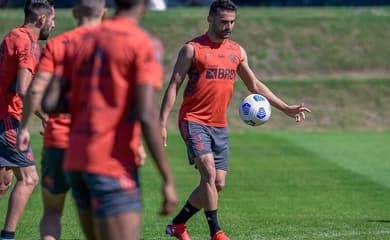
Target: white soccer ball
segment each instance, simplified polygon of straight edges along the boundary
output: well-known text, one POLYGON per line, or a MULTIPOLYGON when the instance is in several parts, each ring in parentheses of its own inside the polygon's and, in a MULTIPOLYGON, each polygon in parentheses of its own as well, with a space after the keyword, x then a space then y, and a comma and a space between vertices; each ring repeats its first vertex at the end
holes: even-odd
POLYGON ((269 102, 264 96, 257 94, 250 94, 241 101, 239 108, 239 115, 242 120, 247 124, 251 126, 258 126, 263 124, 267 122, 271 116, 271 106, 269 102))

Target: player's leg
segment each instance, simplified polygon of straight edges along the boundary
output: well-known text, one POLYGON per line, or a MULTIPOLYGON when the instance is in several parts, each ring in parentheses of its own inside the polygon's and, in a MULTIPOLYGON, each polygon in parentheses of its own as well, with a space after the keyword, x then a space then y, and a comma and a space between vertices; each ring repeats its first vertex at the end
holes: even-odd
POLYGON ((61 219, 65 202, 66 194, 70 188, 66 180, 62 169, 62 165, 65 153, 65 149, 61 148, 53 148, 45 147, 42 152, 41 171, 42 198, 43 204, 43 214, 40 223, 40 231, 41 239, 46 240, 50 240, 59 239, 61 234, 61 219))
POLYGON ((0 120, 0 199, 3 197, 12 184, 13 170, 9 167, 14 165, 10 160, 10 156, 15 153, 12 148, 13 144, 14 136, 13 124, 12 118, 7 116, 0 120))
POLYGON ((217 209, 218 205, 218 194, 215 183, 216 179, 216 171, 214 162, 214 158, 212 154, 204 154, 195 158, 195 163, 199 172, 200 176, 200 183, 194 197, 195 198, 199 197, 201 204, 205 211, 211 211, 217 209))
POLYGON ((98 239, 93 219, 92 214, 91 198, 90 193, 85 181, 84 177, 84 173, 79 171, 69 171, 64 173, 71 188, 72 194, 75 204, 77 208, 78 216, 81 228, 87 240, 93 240, 98 239))
POLYGON ((77 207, 78 215, 81 227, 86 239, 89 240, 93 240, 100 239, 102 238, 98 238, 98 232, 96 228, 95 227, 95 222, 94 224, 92 209, 90 208, 84 208, 77 207))
POLYGON ((16 181, 12 191, 9 197, 6 217, 3 229, 0 236, 4 239, 13 239, 14 237, 17 224, 21 216, 33 190, 38 183, 39 179, 35 165, 34 157, 30 146, 26 152, 19 152, 16 148, 16 136, 19 130, 19 121, 12 117, 7 115, 0 122, 0 166, 9 168, 6 169, 12 169, 13 173, 16 177, 16 181))
MULTIPOLYGON (((212 136, 212 147, 214 155, 214 159, 216 171, 216 178, 215 182, 216 188, 218 192, 222 190, 225 185, 225 181, 227 174, 228 167, 229 151, 228 131, 227 127, 223 128, 209 127, 211 138, 212 136)), ((212 236, 211 240, 227 240, 229 239, 221 229, 219 225, 218 218, 218 208, 214 211, 206 211, 205 213, 208 220, 210 231, 210 235, 212 236)))
POLYGON ((17 224, 21 216, 33 190, 38 183, 39 179, 35 165, 25 167, 17 168, 13 168, 14 173, 16 178, 16 182, 12 192, 9 199, 7 213, 5 222, 4 226, 4 230, 14 232, 16 229, 17 224))
POLYGON ((87 174, 86 181, 91 192, 93 214, 98 234, 101 239, 123 240, 121 239, 137 240, 140 238, 141 216, 141 199, 138 181, 137 171, 136 170, 131 173, 116 177, 111 177, 93 174, 87 174))
POLYGON ((117 214, 110 216, 102 217, 98 217, 96 220, 98 232, 101 239, 105 239, 120 240, 124 239, 131 240, 140 240, 141 218, 141 214, 138 210, 137 212, 129 212, 121 214, 117 214))
POLYGON ((42 192, 43 210, 43 215, 40 222, 40 231, 41 239, 46 240, 54 240, 60 238, 61 230, 61 218, 64 207, 65 198, 67 193, 54 194, 50 193, 46 188, 42 188, 42 192))
MULTIPOLYGON (((202 166, 200 171, 201 179, 200 183, 194 190, 181 210, 173 219, 171 223, 167 225, 166 230, 167 233, 179 239, 190 239, 185 223, 203 207, 204 203, 202 202, 202 197, 207 195, 201 193, 208 190, 210 185, 214 196, 214 198, 217 197, 215 186, 215 170, 213 162, 213 157, 211 147, 211 142, 209 134, 209 129, 205 126, 188 121, 180 121, 179 127, 181 135, 186 144, 189 163, 192 165, 198 160, 202 166), (206 169, 210 169, 211 175, 206 169), (207 184, 207 182, 211 182, 211 184, 207 184)), ((204 200, 209 201, 207 198, 203 198, 204 200)))
POLYGON ((2 199, 7 191, 10 187, 12 185, 12 181, 13 173, 12 169, 5 167, 0 167, 0 199, 2 199))

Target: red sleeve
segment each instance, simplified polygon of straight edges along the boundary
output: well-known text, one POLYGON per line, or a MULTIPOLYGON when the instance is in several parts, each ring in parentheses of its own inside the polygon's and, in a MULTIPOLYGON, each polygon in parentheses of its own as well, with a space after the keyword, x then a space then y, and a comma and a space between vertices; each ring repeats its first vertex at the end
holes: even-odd
POLYGON ((18 66, 19 69, 28 69, 32 72, 34 73, 35 67, 36 66, 35 57, 33 54, 32 48, 32 44, 30 40, 26 38, 21 37, 16 39, 15 40, 15 44, 18 66))
POLYGON ((54 56, 52 44, 52 41, 49 41, 45 46, 42 52, 39 63, 38 68, 37 66, 38 71, 45 72, 54 73, 54 56))
POLYGON ((163 81, 163 69, 159 59, 161 59, 160 52, 156 52, 153 46, 151 39, 148 39, 144 44, 142 48, 137 49, 136 64, 137 74, 136 78, 138 83, 151 85, 157 89, 161 89, 163 81))

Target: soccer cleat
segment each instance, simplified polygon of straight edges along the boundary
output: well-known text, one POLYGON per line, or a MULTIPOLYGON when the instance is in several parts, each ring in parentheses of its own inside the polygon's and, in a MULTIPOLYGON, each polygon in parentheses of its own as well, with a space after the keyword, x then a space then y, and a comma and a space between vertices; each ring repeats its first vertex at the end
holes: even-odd
POLYGON ((230 240, 221 229, 220 231, 219 231, 216 233, 214 235, 211 239, 212 240, 230 240))
POLYGON ((187 226, 183 224, 168 224, 166 228, 166 233, 170 235, 171 236, 175 237, 180 240, 191 240, 190 236, 188 234, 187 230, 187 226))

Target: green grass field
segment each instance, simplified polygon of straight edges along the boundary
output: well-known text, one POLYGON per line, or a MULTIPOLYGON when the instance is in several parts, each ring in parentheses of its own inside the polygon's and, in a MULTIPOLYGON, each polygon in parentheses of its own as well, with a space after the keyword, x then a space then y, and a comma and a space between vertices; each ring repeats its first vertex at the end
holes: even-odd
MULTIPOLYGON (((231 37, 247 49, 251 67, 275 93, 289 103, 305 102, 313 111, 304 123, 297 125, 274 108, 271 119, 264 127, 254 128, 243 125, 238 118, 237 107, 240 99, 248 93, 241 81, 237 81, 231 105, 227 113, 230 124, 231 156, 229 173, 224 191, 220 193, 219 216, 221 224, 232 240, 362 240, 390 239, 390 151, 388 147, 390 140, 390 113, 388 105, 390 98, 390 46, 388 42, 390 35, 390 7, 380 8, 239 8, 236 28, 231 37)), ((141 23, 147 30, 161 37, 165 48, 164 66, 166 71, 165 81, 169 81, 169 76, 179 48, 186 41, 206 30, 207 8, 176 8, 163 12, 149 12, 141 23)), ((160 205, 160 180, 150 158, 141 171, 144 204, 143 213, 143 240, 157 240, 170 239, 163 231, 172 216, 163 218, 157 215, 160 205)), ((176 128, 176 119, 178 108, 176 103, 168 124, 170 134, 167 148, 180 199, 178 211, 199 180, 197 171, 187 165, 185 148, 176 128)), ((42 211, 39 185, 34 192, 19 224, 16 239, 28 240, 39 238, 38 226, 42 211)), ((62 239, 83 239, 73 204, 69 196, 64 214, 62 239)), ((0 37, 14 27, 22 24, 23 16, 21 9, 1 9, 0 14, 0 37)), ((190 234, 194 240, 208 239, 208 228, 202 212, 188 222, 190 234)), ((68 9, 57 10, 56 27, 52 37, 76 26, 68 9)), ((37 159, 38 167, 42 140, 39 135, 40 123, 36 122, 33 128, 33 148, 37 159)), ((0 228, 4 223, 8 194, 0 203, 0 228)))
MULTIPOLYGON (((309 132, 264 130, 260 128, 240 133, 231 133, 231 154, 230 169, 225 190, 220 195, 219 214, 221 225, 233 240, 269 240, 306 239, 310 240, 321 239, 347 239, 351 240, 362 239, 390 239, 390 212, 388 202, 390 198, 390 177, 388 173, 390 169, 388 143, 390 139, 389 132, 364 131, 360 132, 309 132)), ((143 215, 143 240, 169 239, 164 233, 164 226, 171 218, 162 218, 157 215, 160 205, 160 179, 149 159, 141 171, 144 204, 143 215)), ((174 130, 168 140, 168 151, 176 182, 181 206, 198 181, 198 172, 186 164, 184 146, 178 134, 174 130)), ((17 239, 38 239, 38 222, 42 213, 38 186, 29 203, 18 228, 17 239)), ((82 239, 73 205, 69 197, 63 220, 63 239, 82 239)), ((208 239, 208 228, 202 212, 188 222, 190 233, 194 240, 208 239)), ((34 135, 34 151, 38 158, 41 145, 40 136, 34 135)), ((5 213, 6 201, 0 202, 0 212, 5 213)), ((0 225, 5 221, 1 217, 0 225)))

